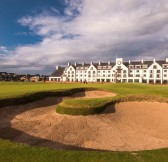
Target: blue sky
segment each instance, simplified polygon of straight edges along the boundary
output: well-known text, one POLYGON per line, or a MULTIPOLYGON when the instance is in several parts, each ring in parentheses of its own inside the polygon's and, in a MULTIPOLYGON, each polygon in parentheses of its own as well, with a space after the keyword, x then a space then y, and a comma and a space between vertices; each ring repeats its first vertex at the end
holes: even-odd
POLYGON ((28 28, 29 27, 21 26, 17 21, 17 20, 26 15, 31 15, 42 12, 44 10, 51 10, 52 7, 62 11, 64 7, 64 3, 60 0, 1 0, 0 3, 0 18, 1 22, 0 29, 0 44, 3 46, 14 47, 18 45, 25 44, 32 44, 37 42, 41 40, 41 38, 35 35, 31 35, 25 34, 30 32, 28 28))
POLYGON ((104 61, 115 61, 116 54, 117 52, 118 57, 123 57, 125 61, 130 60, 138 60, 143 59, 150 60, 154 58, 159 59, 164 59, 168 57, 168 0, 115 0, 104 0, 102 1, 92 0, 13 0, 0 0, 0 71, 4 71, 20 73, 39 73, 48 74, 52 72, 56 65, 64 65, 68 62, 87 62, 103 60, 104 61))

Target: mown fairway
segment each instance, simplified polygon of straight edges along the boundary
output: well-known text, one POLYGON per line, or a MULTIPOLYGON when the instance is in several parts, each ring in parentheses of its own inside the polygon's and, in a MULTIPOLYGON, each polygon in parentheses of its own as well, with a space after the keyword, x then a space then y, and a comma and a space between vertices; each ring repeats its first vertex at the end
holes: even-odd
MULTIPOLYGON (((95 151, 73 151, 59 150, 44 148, 32 147, 27 145, 14 143, 4 140, 0 139, 0 161, 17 161, 15 162, 22 161, 36 161, 34 162, 43 161, 84 161, 88 162, 93 161, 97 162, 101 161, 105 162, 109 161, 120 162, 168 162, 168 148, 156 150, 149 151, 129 152, 113 152, 109 151, 105 152, 95 151)), ((123 83, 117 84, 82 84, 76 83, 74 84, 58 83, 9 83, 0 82, 0 99, 11 98, 16 98, 25 95, 37 92, 45 91, 50 92, 54 91, 70 89, 75 88, 95 88, 102 89, 114 92, 121 96, 132 95, 149 95, 161 97, 168 98, 168 86, 164 85, 158 85, 136 84, 121 84, 123 83)))
POLYGON ((137 84, 133 84, 129 83, 121 84, 123 83, 111 84, 98 84, 92 83, 88 84, 72 83, 68 84, 68 83, 29 83, 22 82, 18 83, 12 82, 0 82, 0 99, 5 98, 17 97, 23 95, 37 92, 46 91, 54 91, 70 89, 75 88, 94 88, 106 90, 114 92, 120 95, 142 94, 151 95, 159 95, 164 97, 168 97, 168 86, 161 85, 157 85, 137 84))

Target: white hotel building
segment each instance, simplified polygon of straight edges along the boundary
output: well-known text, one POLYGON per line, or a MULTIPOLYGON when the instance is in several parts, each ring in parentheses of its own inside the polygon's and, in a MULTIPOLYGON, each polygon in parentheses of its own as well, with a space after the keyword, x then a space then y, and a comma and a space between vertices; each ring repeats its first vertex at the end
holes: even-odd
POLYGON ((122 58, 117 58, 115 62, 111 62, 109 60, 107 63, 103 63, 99 61, 98 63, 94 63, 92 62, 88 64, 89 63, 76 64, 78 63, 72 64, 68 63, 67 67, 63 67, 57 66, 55 71, 50 75, 49 80, 49 81, 64 82, 85 82, 83 81, 90 82, 130 82, 147 83, 168 84, 168 58, 164 60, 156 61, 155 59, 152 61, 143 61, 145 60, 137 61, 132 61, 124 62, 122 58))

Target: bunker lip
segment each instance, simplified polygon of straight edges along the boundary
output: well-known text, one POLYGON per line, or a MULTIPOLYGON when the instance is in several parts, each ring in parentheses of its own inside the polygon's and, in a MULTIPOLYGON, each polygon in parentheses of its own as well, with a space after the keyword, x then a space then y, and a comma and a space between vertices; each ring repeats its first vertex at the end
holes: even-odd
POLYGON ((51 98, 47 98, 31 103, 18 106, 0 108, 0 138, 9 139, 12 141, 38 146, 43 146, 51 148, 64 149, 75 149, 79 150, 86 149, 102 150, 121 151, 129 151, 148 150, 168 147, 168 117, 167 119, 168 111, 168 103, 150 102, 124 102, 109 106, 105 110, 102 114, 90 116, 74 116, 62 115, 55 113, 55 105, 62 101, 61 97, 56 98, 51 96, 51 98))

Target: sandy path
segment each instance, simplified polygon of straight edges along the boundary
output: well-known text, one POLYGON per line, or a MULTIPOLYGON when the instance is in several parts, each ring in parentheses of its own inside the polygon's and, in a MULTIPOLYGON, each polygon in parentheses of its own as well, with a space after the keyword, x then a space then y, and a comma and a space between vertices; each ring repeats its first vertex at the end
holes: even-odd
MULTIPOLYGON (((164 103, 151 102, 134 102, 120 103, 113 106, 109 106, 101 115, 83 116, 76 116, 60 115, 55 112, 55 105, 61 101, 61 98, 48 98, 21 106, 7 107, 0 110, 0 138, 9 139, 13 141, 30 144, 30 145, 45 146, 60 149, 81 149, 87 148, 105 150, 118 150, 123 151, 154 149, 159 148, 168 147, 168 104, 164 103)), ((101 91, 92 91, 84 94, 79 94, 74 96, 87 97, 95 97, 100 96, 101 91)), ((113 95, 107 92, 104 93, 108 96, 113 95)))

